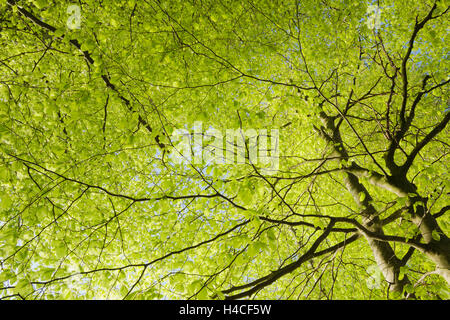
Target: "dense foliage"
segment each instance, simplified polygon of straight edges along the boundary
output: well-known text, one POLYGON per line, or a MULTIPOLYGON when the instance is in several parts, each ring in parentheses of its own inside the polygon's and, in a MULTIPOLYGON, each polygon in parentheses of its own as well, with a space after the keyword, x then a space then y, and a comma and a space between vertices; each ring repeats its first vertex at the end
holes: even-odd
POLYGON ((341 0, 269 1, 82 0, 73 3, 59 0, 7 0, 0 4, 0 298, 19 299, 221 299, 225 298, 286 299, 450 299, 450 251, 448 205, 449 108, 448 1, 381 0, 377 2, 341 0), (279 141, 277 172, 266 172, 265 164, 249 161, 248 142, 234 149, 248 156, 246 163, 218 163, 190 158, 175 162, 178 148, 173 133, 180 128, 191 133, 200 122, 202 141, 191 152, 208 149, 208 129, 256 130, 258 140, 276 141, 270 133, 278 129, 279 141))

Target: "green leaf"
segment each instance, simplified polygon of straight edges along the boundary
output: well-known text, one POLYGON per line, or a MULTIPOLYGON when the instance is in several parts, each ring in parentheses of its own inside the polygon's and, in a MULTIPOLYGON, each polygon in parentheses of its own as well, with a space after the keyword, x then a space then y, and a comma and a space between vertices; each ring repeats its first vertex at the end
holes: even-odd
POLYGON ((9 209, 12 203, 12 199, 10 198, 8 194, 5 193, 0 196, 0 209, 9 209))
POLYGON ((8 270, 1 270, 0 273, 0 283, 8 280, 12 283, 15 282, 15 275, 8 270))
POLYGON ((127 286, 123 285, 120 287, 120 291, 119 292, 121 296, 125 297, 128 292, 128 290, 127 286))
POLYGON ((204 289, 201 289, 197 296, 197 299, 202 300, 207 300, 209 298, 207 288, 202 288, 204 289))
POLYGON ((359 194, 359 198, 360 202, 364 202, 365 198, 366 200, 366 196, 365 192, 360 192, 359 194))
POLYGON ((409 199, 407 198, 409 197, 401 197, 397 198, 397 202, 401 207, 402 205, 402 207, 406 205, 409 199))
POLYGON ((65 256, 67 252, 67 249, 65 243, 62 241, 58 241, 55 245, 55 249, 56 257, 60 258, 65 256))
POLYGON ((45 0, 33 0, 34 3, 38 9, 43 9, 46 5, 47 7, 47 1, 45 0))
POLYGON ((275 233, 273 229, 269 229, 267 232, 267 236, 269 240, 269 241, 274 242, 276 241, 276 238, 275 233))
POLYGON ((404 278, 405 272, 407 272, 408 269, 405 267, 400 267, 398 279, 401 280, 404 278))
POLYGON ((60 37, 64 35, 65 31, 65 29, 59 28, 54 31, 54 36, 56 37, 60 37))
POLYGON ((413 285, 411 284, 407 284, 406 286, 405 284, 404 290, 408 293, 414 293, 415 289, 413 285))
POLYGON ((192 293, 195 293, 201 289, 203 285, 203 283, 202 281, 197 279, 198 280, 196 280, 192 282, 188 285, 188 291, 192 293))
POLYGON ((33 291, 33 288, 31 283, 29 279, 25 278, 21 278, 15 286, 13 290, 13 291, 15 294, 19 294, 23 297, 27 296, 27 295, 33 291))
POLYGON ((432 233, 432 238, 436 241, 440 241, 440 235, 438 231, 437 230, 433 230, 432 233))

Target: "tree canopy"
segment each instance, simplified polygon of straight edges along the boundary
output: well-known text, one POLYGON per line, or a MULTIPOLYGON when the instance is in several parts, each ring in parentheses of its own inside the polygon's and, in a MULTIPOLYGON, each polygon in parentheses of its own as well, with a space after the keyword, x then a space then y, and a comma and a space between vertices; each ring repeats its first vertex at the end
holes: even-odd
POLYGON ((449 110, 448 1, 252 0, 169 1, 165 0, 82 0, 75 2, 48 0, 7 0, 0 7, 0 299, 426 299, 450 299, 449 172, 449 110), (212 146, 211 129, 224 134, 224 141, 215 142, 217 155, 230 147, 243 161, 220 162, 204 156, 212 146), (269 171, 266 161, 251 161, 250 142, 267 144, 257 152, 277 162, 269 171), (180 152, 179 131, 187 133, 188 154, 180 152), (233 130, 243 143, 228 139, 227 130, 233 130))

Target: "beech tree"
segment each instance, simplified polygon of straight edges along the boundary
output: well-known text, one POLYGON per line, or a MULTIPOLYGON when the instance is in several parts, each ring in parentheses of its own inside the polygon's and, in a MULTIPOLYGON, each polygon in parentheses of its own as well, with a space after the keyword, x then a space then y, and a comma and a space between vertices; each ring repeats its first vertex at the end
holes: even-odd
POLYGON ((250 0, 241 1, 83 0, 75 2, 48 0, 8 0, 0 6, 0 299, 450 299, 450 257, 448 187, 449 123, 448 1, 250 0), (212 144, 208 129, 225 134, 229 129, 242 134, 241 144, 227 137, 215 144, 216 157, 228 149, 245 161, 219 161, 204 156, 212 144), (252 161, 250 141, 267 144, 267 150, 257 150, 278 162, 270 171, 266 161, 252 161), (190 153, 182 154, 173 132, 184 130, 190 153))

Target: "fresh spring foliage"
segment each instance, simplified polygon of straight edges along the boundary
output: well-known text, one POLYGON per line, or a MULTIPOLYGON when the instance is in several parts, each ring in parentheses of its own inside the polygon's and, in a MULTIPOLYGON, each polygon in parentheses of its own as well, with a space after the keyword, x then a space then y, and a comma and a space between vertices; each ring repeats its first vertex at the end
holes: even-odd
MULTIPOLYGON (((74 2, 51 0, 7 0, 0 7, 0 299, 249 299, 450 299, 449 180, 449 113, 448 1, 253 0, 187 1, 83 0, 74 2), (176 129, 192 130, 194 122, 219 130, 279 130, 279 169, 273 174, 262 174, 264 163, 173 162, 177 149, 172 134, 176 129)), ((209 140, 205 133, 202 147, 206 150, 209 140)))

